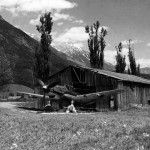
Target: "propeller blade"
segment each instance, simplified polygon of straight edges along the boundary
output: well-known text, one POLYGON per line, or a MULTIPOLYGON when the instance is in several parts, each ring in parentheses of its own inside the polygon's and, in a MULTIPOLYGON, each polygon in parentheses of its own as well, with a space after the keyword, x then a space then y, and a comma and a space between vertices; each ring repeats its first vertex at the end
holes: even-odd
POLYGON ((37 79, 39 83, 42 87, 46 86, 42 80, 38 79, 37 79))

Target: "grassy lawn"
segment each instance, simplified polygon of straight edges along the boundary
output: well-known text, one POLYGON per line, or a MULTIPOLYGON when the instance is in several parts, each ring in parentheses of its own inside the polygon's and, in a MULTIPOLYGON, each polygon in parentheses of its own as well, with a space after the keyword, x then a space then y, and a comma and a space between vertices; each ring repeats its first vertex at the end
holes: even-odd
POLYGON ((19 110, 12 110, 4 108, 0 108, 0 150, 102 150, 150 150, 150 109, 136 109, 120 112, 102 112, 94 114, 48 114, 34 113, 29 111, 19 110))

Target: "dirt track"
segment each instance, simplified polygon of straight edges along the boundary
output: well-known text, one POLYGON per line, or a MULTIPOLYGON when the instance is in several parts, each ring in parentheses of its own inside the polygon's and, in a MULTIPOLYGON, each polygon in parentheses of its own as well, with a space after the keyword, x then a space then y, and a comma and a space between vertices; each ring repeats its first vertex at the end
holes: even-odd
MULTIPOLYGON (((3 108, 10 109, 14 111, 19 111, 23 113, 27 113, 28 112, 33 113, 37 113, 37 111, 33 110, 35 111, 29 110, 19 109, 17 106, 16 102, 0 102, 0 109, 2 107, 3 108)), ((49 112, 44 113, 46 112, 42 112, 39 114, 48 115, 56 115, 60 114, 63 115, 64 113, 64 116, 65 114, 66 116, 66 112, 53 112, 47 113, 49 112)), ((89 113, 84 112, 82 113, 76 113, 78 114, 70 113, 68 114, 67 115, 72 115, 85 114, 89 115, 92 114, 92 115, 96 113, 89 113)))
POLYGON ((14 109, 15 108, 15 104, 14 104, 11 102, 0 102, 0 107, 11 109, 14 109))
POLYGON ((35 113, 38 111, 30 111, 32 110, 28 111, 30 110, 25 110, 18 107, 17 104, 19 103, 23 103, 21 102, 0 102, 0 108, 4 108, 14 111, 18 111, 22 113, 32 112, 33 114, 33 112, 35 113))

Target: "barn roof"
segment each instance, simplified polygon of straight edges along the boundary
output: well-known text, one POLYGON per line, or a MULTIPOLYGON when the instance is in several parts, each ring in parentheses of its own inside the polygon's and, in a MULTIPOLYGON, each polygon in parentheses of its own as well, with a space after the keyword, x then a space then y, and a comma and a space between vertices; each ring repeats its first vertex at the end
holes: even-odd
POLYGON ((49 79, 54 76, 64 71, 68 68, 71 67, 83 69, 89 70, 96 73, 107 76, 108 77, 114 78, 119 80, 129 82, 133 82, 145 84, 149 84, 150 86, 150 80, 146 79, 145 79, 141 77, 136 76, 127 74, 118 73, 110 71, 98 69, 94 69, 89 67, 83 66, 71 66, 71 65, 67 67, 56 73, 49 77, 49 79))
POLYGON ((93 72, 104 75, 110 77, 120 80, 124 81, 133 82, 146 84, 150 84, 150 80, 142 78, 137 76, 126 74, 118 73, 105 70, 98 69, 88 68, 90 67, 77 66, 77 68, 80 68, 87 69, 93 72))

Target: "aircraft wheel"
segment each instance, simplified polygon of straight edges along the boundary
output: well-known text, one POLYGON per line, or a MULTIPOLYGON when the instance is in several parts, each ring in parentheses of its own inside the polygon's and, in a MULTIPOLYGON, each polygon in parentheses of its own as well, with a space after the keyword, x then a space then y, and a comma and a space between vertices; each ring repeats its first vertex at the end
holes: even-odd
POLYGON ((53 112, 54 110, 52 106, 48 105, 46 106, 45 107, 45 111, 48 112, 53 112))

